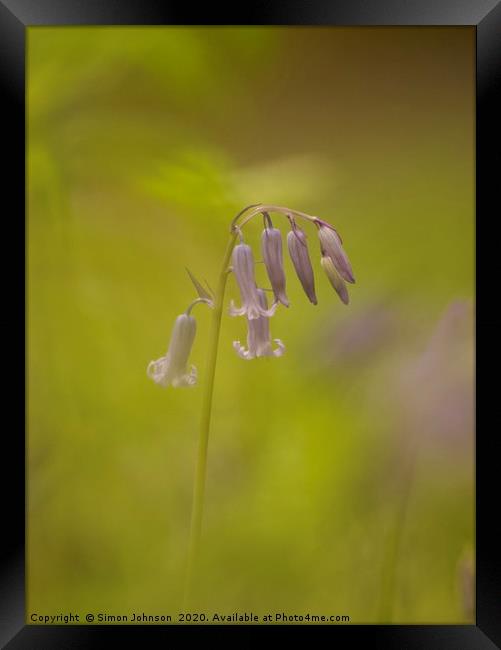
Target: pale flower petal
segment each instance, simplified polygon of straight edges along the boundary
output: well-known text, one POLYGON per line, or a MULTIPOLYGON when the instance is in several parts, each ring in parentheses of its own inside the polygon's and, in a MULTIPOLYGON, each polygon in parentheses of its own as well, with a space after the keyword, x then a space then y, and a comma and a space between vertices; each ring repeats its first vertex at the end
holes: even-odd
POLYGON ((158 384, 166 386, 169 379, 168 376, 168 360, 166 356, 154 361, 150 362, 147 368, 147 375, 152 379, 158 384))
POLYGON ((173 378, 172 383, 172 387, 180 387, 191 386, 197 383, 197 371, 196 367, 192 365, 190 368, 190 372, 173 378))
POLYGON ((253 358, 250 353, 248 349, 247 351, 241 344, 240 341, 233 341, 233 346, 239 357, 243 359, 249 360, 253 358))
POLYGON ((277 345, 277 347, 273 352, 274 357, 279 357, 283 355, 285 351, 285 346, 280 339, 274 339, 274 341, 277 345))
POLYGON ((239 307, 241 308, 236 307, 234 300, 231 300, 230 303, 229 312, 231 316, 241 316, 245 314, 246 314, 247 310, 246 306, 239 307))

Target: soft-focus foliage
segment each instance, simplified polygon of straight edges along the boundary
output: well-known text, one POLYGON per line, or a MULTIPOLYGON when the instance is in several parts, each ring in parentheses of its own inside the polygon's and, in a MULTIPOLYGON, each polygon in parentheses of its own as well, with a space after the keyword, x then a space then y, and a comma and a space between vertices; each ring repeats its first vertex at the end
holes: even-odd
MULTIPOLYGON (((280 308, 271 321, 273 335, 283 340, 287 350, 282 359, 239 360, 231 346, 234 340, 246 340, 246 318, 224 318, 216 382, 197 611, 235 611, 348 614, 354 622, 454 623, 472 621, 473 562, 464 563, 473 541, 473 383, 474 33, 472 29, 178 28, 29 28, 28 271, 28 612, 178 613, 180 607, 200 409, 201 388, 162 390, 146 377, 147 362, 163 355, 174 320, 196 294, 184 267, 212 285, 226 244, 228 223, 246 203, 275 202, 324 217, 340 231, 356 277, 348 308, 340 302, 322 271, 315 228, 307 229, 319 305, 307 301, 289 258, 285 262, 290 309, 280 308)), ((209 313, 197 306, 198 331, 191 358, 203 383, 209 313)), ((258 259, 262 222, 255 221, 247 237, 258 259)), ((232 277, 227 298, 240 299, 232 277)), ((266 283, 264 264, 257 265, 260 282, 266 283)), ((285 219, 273 221, 286 234, 285 219)))

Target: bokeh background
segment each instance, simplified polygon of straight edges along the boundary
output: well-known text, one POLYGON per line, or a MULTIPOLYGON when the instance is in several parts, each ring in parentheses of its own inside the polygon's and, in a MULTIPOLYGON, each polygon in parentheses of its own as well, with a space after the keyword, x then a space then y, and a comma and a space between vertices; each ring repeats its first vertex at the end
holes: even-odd
MULTIPOLYGON (((231 341, 246 338, 245 319, 223 317, 210 444, 203 544, 195 611, 348 615, 354 623, 461 623, 473 621, 474 466, 473 439, 474 30, 469 28, 49 28, 28 29, 28 497, 28 613, 86 612, 168 614, 180 612, 202 389, 161 389, 146 377, 146 364, 165 353, 173 322, 195 295, 184 267, 214 285, 232 216, 248 203, 273 202, 321 216, 339 228, 358 281, 345 308, 321 273, 315 232, 306 225, 315 266, 319 305, 310 305, 286 259, 290 310, 280 309, 270 325, 288 348, 283 359, 239 360, 231 341)), ((203 383, 210 312, 196 307, 198 331, 192 357, 203 383)), ((257 247, 262 226, 259 220, 249 226, 247 240, 257 247)), ((239 296, 231 278, 226 298, 239 296)), ((275 222, 285 234, 288 225, 277 217, 275 222)))

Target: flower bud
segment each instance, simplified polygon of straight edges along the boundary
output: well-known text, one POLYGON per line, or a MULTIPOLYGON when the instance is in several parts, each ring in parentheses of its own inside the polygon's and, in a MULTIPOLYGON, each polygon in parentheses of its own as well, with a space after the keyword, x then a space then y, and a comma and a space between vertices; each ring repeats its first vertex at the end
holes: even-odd
POLYGON ((267 272, 276 300, 287 307, 290 305, 285 292, 286 280, 283 267, 282 246, 282 239, 280 230, 273 227, 266 227, 262 234, 262 253, 267 272))
POLYGON ((314 279, 314 275, 307 246, 307 242, 305 232, 295 225, 295 228, 288 233, 287 240, 289 253, 298 277, 307 296, 311 303, 317 305, 317 300, 315 292, 314 279))
POLYGON ((336 269, 343 279, 353 284, 355 281, 350 263, 342 245, 341 240, 335 230, 331 227, 320 222, 317 222, 318 232, 322 255, 330 257, 336 269))
POLYGON ((338 273, 330 256, 322 256, 321 260, 321 264, 331 284, 338 294, 342 302, 345 304, 349 304, 349 295, 345 283, 338 273))

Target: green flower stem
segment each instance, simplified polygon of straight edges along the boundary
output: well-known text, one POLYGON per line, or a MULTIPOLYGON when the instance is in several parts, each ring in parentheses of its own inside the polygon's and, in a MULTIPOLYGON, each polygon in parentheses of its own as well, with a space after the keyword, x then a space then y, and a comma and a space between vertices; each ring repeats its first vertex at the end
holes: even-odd
POLYGON ((412 445, 408 459, 404 466, 400 498, 397 506, 393 528, 390 532, 386 550, 386 556, 383 561, 382 592, 380 604, 380 624, 392 624, 395 607, 395 595, 397 591, 397 582, 402 538, 407 518, 417 459, 417 450, 412 445))
POLYGON ((196 570, 202 526, 208 443, 209 436, 217 356, 223 304, 229 265, 233 248, 237 237, 237 231, 233 231, 227 246, 222 264, 215 295, 209 340, 209 346, 206 369, 206 380, 203 397, 198 454, 194 483, 193 501, 186 575, 184 597, 184 610, 188 607, 191 595, 193 579, 196 570))

